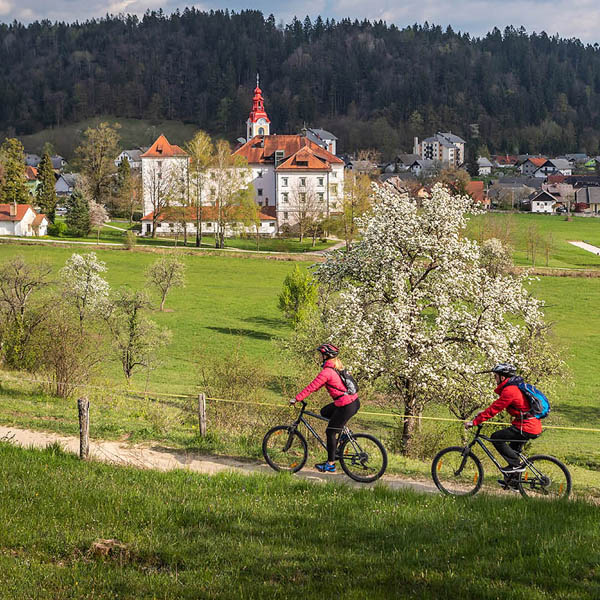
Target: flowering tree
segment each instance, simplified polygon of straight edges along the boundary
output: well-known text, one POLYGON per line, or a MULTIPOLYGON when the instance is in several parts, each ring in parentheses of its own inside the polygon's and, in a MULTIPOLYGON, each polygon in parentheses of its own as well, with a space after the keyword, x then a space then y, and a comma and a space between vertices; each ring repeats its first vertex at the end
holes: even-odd
POLYGON ((99 274, 107 270, 104 262, 99 260, 94 252, 84 255, 74 253, 68 260, 60 272, 63 282, 65 296, 72 301, 78 311, 80 326, 82 326, 85 318, 91 313, 104 307, 108 298, 109 290, 109 283, 99 274))
POLYGON ((91 201, 89 205, 89 209, 90 227, 97 229, 97 240, 99 244, 99 239, 100 231, 105 223, 109 221, 108 213, 104 207, 104 206, 93 201, 91 201))
POLYGON ((335 252, 315 270, 317 280, 337 293, 322 294, 319 324, 307 320, 307 324, 344 349, 344 359, 358 376, 377 383, 402 412, 402 441, 405 452, 410 452, 416 417, 429 402, 443 403, 459 418, 465 418, 491 398, 490 380, 478 374, 498 361, 514 362, 527 379, 538 381, 541 375, 557 374, 562 364, 551 348, 543 318, 542 303, 527 293, 525 276, 517 276, 498 268, 476 241, 461 237, 467 222, 467 212, 475 210, 470 197, 452 195, 439 184, 433 188, 431 198, 414 199, 384 184, 375 188, 372 214, 360 222, 364 238, 346 252, 335 252))
POLYGON ((185 287, 185 264, 176 258, 171 256, 166 256, 156 261, 146 269, 146 277, 147 283, 157 288, 161 297, 160 307, 160 311, 164 311, 164 306, 167 294, 174 287, 185 287))

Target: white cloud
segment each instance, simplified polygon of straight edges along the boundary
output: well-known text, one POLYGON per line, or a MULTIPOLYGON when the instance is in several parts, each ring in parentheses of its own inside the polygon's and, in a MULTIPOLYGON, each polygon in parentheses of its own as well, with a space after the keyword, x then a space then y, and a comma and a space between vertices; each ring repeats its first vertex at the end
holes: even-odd
POLYGON ((0 16, 10 15, 13 9, 13 7, 12 3, 8 0, 0 0, 0 16))
POLYGON ((245 0, 205 0, 200 4, 192 1, 178 0, 57 0, 22 0, 17 7, 15 0, 0 0, 0 19, 7 22, 16 19, 27 21, 42 19, 73 21, 103 16, 107 14, 130 13, 141 15, 148 9, 155 10, 162 7, 166 14, 189 5, 202 9, 230 9, 238 11, 245 8, 261 9, 265 14, 274 13, 277 19, 289 20, 294 15, 301 19, 307 14, 313 18, 318 15, 339 19, 345 17, 355 18, 382 19, 401 26, 428 21, 444 27, 449 24, 455 29, 475 35, 484 35, 495 26, 501 29, 508 25, 523 26, 530 32, 543 30, 552 35, 556 33, 563 37, 577 37, 586 42, 600 42, 600 13, 594 0, 573 0, 569 3, 549 0, 455 0, 451 3, 438 0, 375 0, 368 2, 361 0, 309 0, 301 4, 287 0, 276 3, 266 0, 255 0, 251 5, 245 0))

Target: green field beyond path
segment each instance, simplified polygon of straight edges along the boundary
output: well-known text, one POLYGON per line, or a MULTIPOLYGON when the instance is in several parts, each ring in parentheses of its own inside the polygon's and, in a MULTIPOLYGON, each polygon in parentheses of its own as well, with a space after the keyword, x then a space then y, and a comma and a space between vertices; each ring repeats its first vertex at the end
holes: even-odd
POLYGON ((30 598, 58 600, 98 598, 221 599, 301 598, 373 600, 395 598, 418 598, 424 600, 547 600, 594 600, 600 597, 600 528, 596 506, 579 501, 554 503, 510 497, 483 496, 461 500, 407 492, 394 492, 381 488, 354 490, 343 486, 317 485, 284 476, 196 475, 184 472, 161 473, 83 462, 52 447, 44 451, 24 450, 0 443, 0 597, 15 600, 30 598), (93 547, 96 542, 106 539, 119 541, 124 547, 105 557, 93 547))
POLYGON ((545 243, 550 243, 548 267, 559 268, 600 269, 600 257, 589 252, 571 245, 567 241, 585 241, 600 248, 600 218, 574 216, 571 221, 567 221, 564 215, 545 215, 537 214, 492 212, 484 215, 479 215, 471 218, 467 231, 469 236, 479 240, 495 236, 505 240, 505 235, 514 249, 514 257, 516 265, 531 265, 531 261, 527 254, 528 239, 532 236, 532 228, 536 230, 537 246, 536 267, 546 267, 546 258, 545 243))

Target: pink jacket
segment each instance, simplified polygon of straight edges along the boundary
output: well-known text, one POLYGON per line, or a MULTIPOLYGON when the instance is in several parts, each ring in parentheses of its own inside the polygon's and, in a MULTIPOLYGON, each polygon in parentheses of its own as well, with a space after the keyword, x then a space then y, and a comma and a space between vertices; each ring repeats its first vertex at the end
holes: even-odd
POLYGON ((358 394, 347 395, 344 390, 346 389, 339 375, 333 366, 333 361, 329 360, 324 363, 323 368, 316 378, 295 396, 296 401, 301 401, 325 385, 336 406, 344 406, 351 403, 358 398, 358 394))

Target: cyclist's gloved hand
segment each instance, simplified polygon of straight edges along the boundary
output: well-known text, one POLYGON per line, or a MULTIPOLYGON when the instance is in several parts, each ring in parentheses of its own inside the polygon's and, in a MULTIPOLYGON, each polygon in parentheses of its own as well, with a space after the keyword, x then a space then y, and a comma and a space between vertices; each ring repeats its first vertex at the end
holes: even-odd
POLYGON ((296 401, 296 400, 297 399, 293 398, 289 400, 289 405, 291 406, 295 405, 296 401))
POLYGON ((465 421, 464 424, 465 429, 469 429, 474 426, 474 424, 472 420, 468 421, 465 421))

